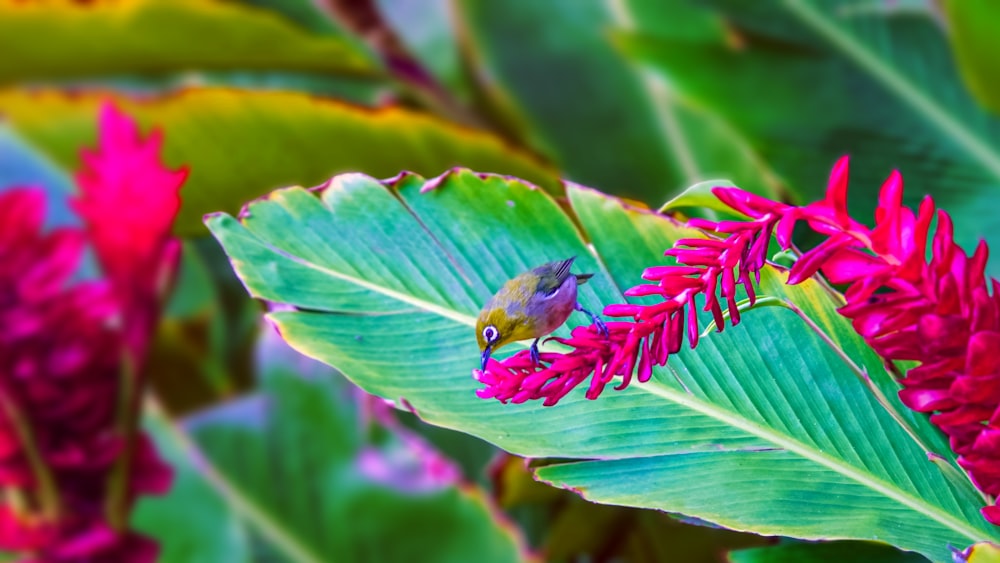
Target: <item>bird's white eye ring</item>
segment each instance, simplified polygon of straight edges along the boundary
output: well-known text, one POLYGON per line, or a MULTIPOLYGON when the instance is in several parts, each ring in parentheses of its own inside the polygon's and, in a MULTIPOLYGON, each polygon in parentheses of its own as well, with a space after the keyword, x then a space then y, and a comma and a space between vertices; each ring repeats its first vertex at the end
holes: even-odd
POLYGON ((483 330, 483 336, 487 343, 492 343, 496 341, 499 337, 499 333, 497 329, 492 325, 487 325, 483 330))

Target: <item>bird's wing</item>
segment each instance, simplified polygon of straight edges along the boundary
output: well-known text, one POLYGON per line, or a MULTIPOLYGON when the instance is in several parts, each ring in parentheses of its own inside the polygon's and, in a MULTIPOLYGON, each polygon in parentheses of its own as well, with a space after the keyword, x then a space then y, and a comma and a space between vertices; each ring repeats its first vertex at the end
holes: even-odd
POLYGON ((572 264, 576 257, 575 256, 562 261, 555 261, 547 263, 532 270, 538 277, 537 292, 547 295, 554 293, 566 280, 571 275, 570 270, 572 264))

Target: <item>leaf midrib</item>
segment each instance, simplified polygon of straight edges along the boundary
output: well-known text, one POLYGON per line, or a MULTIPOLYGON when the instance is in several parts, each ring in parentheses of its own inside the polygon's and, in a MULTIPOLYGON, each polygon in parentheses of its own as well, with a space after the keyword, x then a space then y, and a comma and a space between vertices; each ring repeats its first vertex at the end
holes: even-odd
POLYGON ((964 535, 974 541, 981 539, 981 532, 946 512, 942 513, 933 505, 925 503, 920 496, 915 500, 903 490, 887 484, 874 476, 819 452, 803 443, 785 436, 766 427, 697 399, 692 395, 677 391, 652 380, 637 386, 657 396, 756 436, 777 446, 827 468, 905 506, 930 517, 944 526, 964 535))
MULTIPOLYGON (((307 260, 283 250, 265 240, 256 238, 261 244, 276 253, 305 267, 346 282, 355 284, 363 288, 397 300, 421 310, 438 315, 457 323, 472 328, 476 327, 476 319, 471 316, 459 312, 401 292, 328 268, 307 260)), ((569 349, 564 344, 540 342, 538 348, 542 351, 564 351, 569 349)), ((523 342, 513 342, 511 346, 518 346, 527 349, 528 345, 523 342)), ((335 311, 323 311, 332 314, 335 311)))
MULTIPOLYGON (((393 289, 367 281, 361 278, 322 266, 281 249, 267 241, 258 237, 258 241, 264 246, 276 253, 305 267, 345 282, 351 283, 363 288, 431 313, 437 314, 445 318, 466 326, 475 327, 476 321, 473 317, 393 289)), ((247 228, 244 223, 243 228, 247 228)))

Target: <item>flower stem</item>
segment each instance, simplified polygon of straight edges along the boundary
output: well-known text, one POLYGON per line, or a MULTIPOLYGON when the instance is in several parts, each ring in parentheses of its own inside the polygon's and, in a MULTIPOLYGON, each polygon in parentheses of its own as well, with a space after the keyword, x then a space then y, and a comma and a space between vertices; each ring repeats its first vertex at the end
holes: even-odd
POLYGON ((13 426, 22 446, 33 476, 37 485, 38 499, 43 519, 50 522, 57 522, 61 515, 61 501, 54 476, 45 462, 29 422, 15 401, 12 395, 5 389, 0 389, 0 407, 13 426))
POLYGON ((116 430, 123 441, 122 450, 108 477, 108 487, 105 505, 106 516, 109 524, 113 529, 120 532, 126 530, 128 525, 129 499, 129 484, 134 448, 136 428, 138 423, 138 406, 141 387, 134 361, 131 354, 127 352, 123 354, 116 430))
MULTIPOLYGON (((786 306, 786 302, 776 297, 763 295, 757 297, 752 305, 749 298, 741 300, 737 304, 737 309, 740 313, 744 313, 754 308, 758 308, 770 306, 786 306)), ((714 319, 708 323, 699 338, 705 338, 713 331, 717 330, 718 327, 714 319)), ((731 314, 728 309, 722 310, 722 318, 729 322, 731 314)))

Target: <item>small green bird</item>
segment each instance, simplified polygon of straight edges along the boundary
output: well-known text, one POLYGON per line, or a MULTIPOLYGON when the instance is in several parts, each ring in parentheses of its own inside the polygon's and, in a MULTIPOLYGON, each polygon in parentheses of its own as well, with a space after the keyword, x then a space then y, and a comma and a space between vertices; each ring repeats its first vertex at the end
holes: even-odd
POLYGON ((531 346, 531 357, 535 364, 539 363, 538 341, 542 337, 552 332, 564 323, 575 309, 586 314, 606 337, 608 333, 605 323, 596 315, 580 306, 577 300, 577 286, 586 282, 594 274, 571 274, 570 268, 576 256, 565 260, 550 262, 523 273, 508 281, 485 305, 479 315, 476 327, 478 343, 481 351, 482 369, 484 370, 492 352, 509 343, 531 338, 535 339, 531 346))

